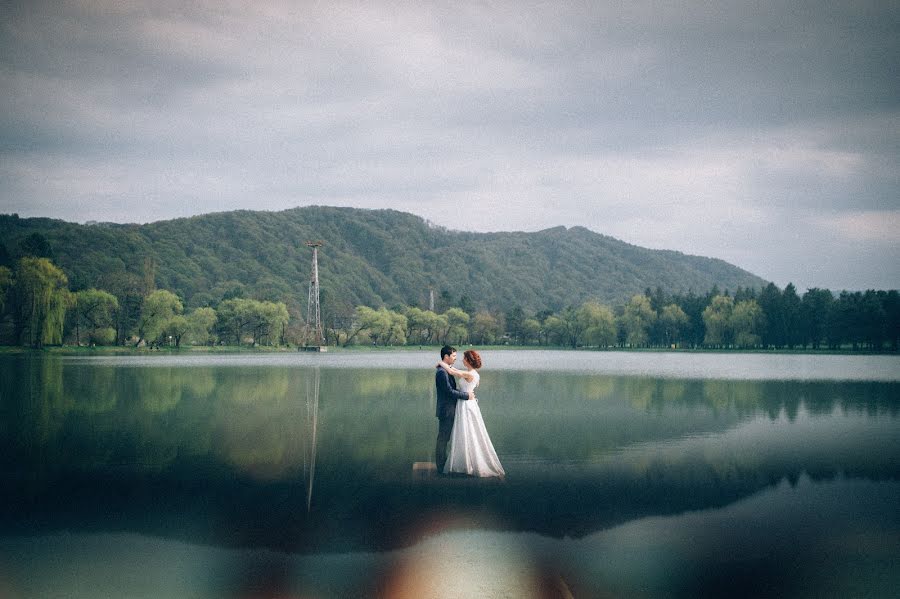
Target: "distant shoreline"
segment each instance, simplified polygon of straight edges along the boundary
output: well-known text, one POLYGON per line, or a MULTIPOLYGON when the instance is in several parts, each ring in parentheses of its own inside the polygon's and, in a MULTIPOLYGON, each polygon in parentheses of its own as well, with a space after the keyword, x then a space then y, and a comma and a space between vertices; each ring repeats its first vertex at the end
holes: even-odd
MULTIPOLYGON (((843 348, 839 349, 777 349, 667 348, 625 348, 617 347, 607 348, 585 347, 574 348, 563 346, 533 346, 457 344, 460 349, 475 348, 485 351, 549 351, 611 353, 677 353, 718 354, 823 355, 900 355, 899 351, 887 349, 880 350, 843 348)), ((155 349, 118 346, 80 347, 68 346, 54 346, 37 349, 18 346, 0 346, 0 355, 34 353, 54 355, 75 355, 79 356, 100 355, 208 354, 277 354, 296 353, 300 351, 296 346, 284 347, 212 346, 164 347, 155 349)), ((329 353, 407 352, 422 351, 438 352, 441 346, 367 346, 357 345, 348 347, 327 345, 329 353)))

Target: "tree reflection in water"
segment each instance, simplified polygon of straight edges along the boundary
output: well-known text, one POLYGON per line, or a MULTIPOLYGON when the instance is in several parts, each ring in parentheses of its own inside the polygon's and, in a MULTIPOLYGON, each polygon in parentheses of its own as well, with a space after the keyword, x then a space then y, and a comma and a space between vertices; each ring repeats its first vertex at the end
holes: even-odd
MULTIPOLYGON (((750 521, 750 517, 726 508, 777 489, 791 507, 796 481, 810 480, 804 493, 822 489, 835 495, 834 505, 864 505, 850 490, 867 481, 891 498, 900 477, 900 382, 684 379, 547 371, 536 373, 484 369, 479 397, 486 424, 509 476, 503 485, 469 481, 412 481, 409 468, 432 449, 435 432, 432 369, 249 364, 181 366, 147 360, 136 366, 28 354, 0 356, 0 456, 8 509, 0 514, 0 536, 97 532, 126 533, 196 544, 317 555, 370 552, 370 569, 381 554, 420 545, 434 531, 427 526, 449 513, 461 515, 459 527, 490 533, 506 532, 572 540, 549 544, 561 567, 570 556, 563 548, 610 551, 602 531, 652 518, 680 518, 684 513, 724 509, 725 520, 750 521)), ((780 539, 737 526, 735 545, 751 539, 764 549, 780 539)), ((896 531, 896 515, 878 512, 866 516, 896 531)), ((635 556, 645 551, 639 525, 629 537, 635 556)), ((280 553, 268 565, 292 562, 280 553)), ((403 560, 415 572, 425 562, 403 560)), ((689 526, 712 526, 689 518, 689 526)))

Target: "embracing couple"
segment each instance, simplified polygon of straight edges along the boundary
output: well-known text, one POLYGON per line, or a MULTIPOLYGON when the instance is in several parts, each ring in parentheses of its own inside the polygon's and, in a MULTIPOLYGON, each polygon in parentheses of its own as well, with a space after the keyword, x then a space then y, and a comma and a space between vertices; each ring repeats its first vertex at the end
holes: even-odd
POLYGON ((488 435, 474 391, 479 384, 480 376, 478 370, 482 365, 481 356, 474 350, 465 350, 463 360, 466 370, 459 370, 454 367, 457 357, 457 349, 446 345, 440 349, 441 361, 437 364, 435 378, 437 399, 436 414, 439 423, 436 447, 436 465, 439 473, 448 474, 456 473, 482 477, 503 477, 505 473, 488 435))

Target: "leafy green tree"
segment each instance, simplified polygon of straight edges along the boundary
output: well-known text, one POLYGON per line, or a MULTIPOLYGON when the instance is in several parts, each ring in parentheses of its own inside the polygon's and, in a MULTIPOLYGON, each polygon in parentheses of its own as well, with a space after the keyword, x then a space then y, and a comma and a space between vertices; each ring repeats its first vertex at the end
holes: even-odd
POLYGON ((475 307, 472 301, 468 296, 464 294, 460 298, 458 306, 461 310, 467 314, 473 314, 475 311, 475 307))
POLYGON ((393 321, 391 317, 391 312, 387 309, 383 307, 374 311, 368 325, 367 330, 368 334, 374 345, 388 345, 392 332, 393 321))
POLYGON ((401 314, 383 307, 377 310, 364 306, 359 306, 356 310, 356 316, 355 331, 347 341, 365 336, 375 345, 384 345, 405 344, 407 332, 407 318, 401 314))
POLYGON ((746 348, 757 346, 760 342, 759 332, 766 321, 757 300, 749 299, 735 303, 730 316, 728 326, 732 332, 735 345, 746 348))
POLYGON ((428 311, 414 306, 406 308, 403 314, 407 317, 408 334, 408 338, 411 343, 426 343, 425 338, 427 327, 425 321, 425 315, 428 311))
POLYGON ((24 257, 19 261, 14 280, 14 300, 16 308, 15 317, 19 343, 38 348, 48 345, 61 344, 66 311, 71 301, 67 286, 68 282, 66 275, 47 258, 24 257))
POLYGON ((626 305, 620 323, 625 333, 625 342, 632 346, 647 346, 649 339, 649 332, 651 327, 657 319, 657 314, 653 309, 650 300, 644 295, 634 295, 626 305))
POLYGON ((164 333, 166 335, 174 341, 176 348, 180 347, 182 339, 189 330, 190 328, 190 324, 188 318, 181 314, 176 314, 169 319, 165 326, 164 333))
POLYGON ((441 322, 437 314, 429 310, 425 310, 415 307, 411 307, 406 310, 405 315, 407 319, 408 333, 408 338, 411 343, 426 344, 433 343, 440 331, 444 330, 446 325, 441 322))
POLYGON ((74 293, 75 328, 76 344, 81 345, 81 332, 86 334, 89 342, 96 344, 109 343, 109 330, 113 328, 113 341, 115 336, 116 313, 119 307, 118 299, 109 292, 96 289, 88 289, 74 293))
POLYGON ((108 291, 117 298, 118 306, 115 323, 117 344, 124 344, 129 335, 136 331, 144 299, 151 291, 144 288, 145 282, 144 278, 134 273, 125 271, 121 269, 116 269, 102 274, 98 281, 98 288, 108 291))
POLYGON ((652 310, 656 313, 657 317, 652 323, 648 331, 648 343, 652 346, 666 345, 666 338, 665 331, 659 317, 664 307, 670 303, 665 292, 661 286, 657 286, 652 292, 648 286, 645 290, 644 295, 649 299, 652 310))
POLYGON ((617 334, 615 317, 610 307, 594 302, 586 302, 579 307, 576 313, 576 317, 583 341, 587 344, 600 347, 608 347, 615 344, 617 334))
POLYGON ((518 344, 523 343, 522 337, 523 333, 523 325, 525 318, 524 310, 520 306, 516 305, 507 311, 505 315, 506 331, 511 338, 514 344, 518 344))
POLYGON ((407 337, 408 323, 406 317, 401 313, 394 311, 388 311, 390 320, 390 327, 386 342, 390 345, 404 345, 407 341, 407 337))
POLYGON ((347 347, 364 336, 368 336, 368 331, 378 327, 378 314, 375 310, 367 306, 356 306, 354 313, 353 324, 349 327, 345 343, 347 347))
POLYGON ((497 318, 488 312, 484 311, 478 311, 472 319, 470 337, 477 344, 483 345, 495 343, 500 334, 500 324, 497 318))
POLYGON ((22 257, 27 257, 46 258, 52 261, 54 258, 52 249, 48 240, 41 233, 34 232, 23 239, 20 243, 20 249, 22 257))
POLYGON ((442 337, 444 343, 454 343, 458 344, 464 342, 468 336, 468 325, 470 321, 470 316, 466 312, 459 308, 450 308, 442 314, 446 319, 446 328, 442 337))
POLYGON ((290 317, 287 307, 283 302, 273 302, 239 298, 235 298, 222 301, 217 311, 217 320, 220 337, 234 342, 239 345, 246 340, 253 344, 275 345, 284 342, 285 329, 290 317))
POLYGON ((542 323, 535 318, 527 318, 522 322, 521 329, 521 343, 527 345, 540 340, 542 331, 542 323))
POLYGON ((663 341, 667 347, 674 344, 679 344, 682 340, 682 336, 689 324, 689 317, 679 305, 673 303, 663 307, 659 317, 659 323, 663 336, 663 341))
POLYGON ((153 344, 158 341, 169 321, 174 315, 182 313, 182 303, 175 294, 167 290, 156 290, 145 299, 141 310, 141 314, 138 324, 138 339, 135 345, 139 345, 143 340, 153 344))
POLYGON ((214 286, 209 292, 212 298, 217 299, 218 303, 228 300, 235 299, 244 299, 246 294, 246 286, 239 281, 233 279, 229 279, 221 282, 214 286))
POLYGON ((106 346, 115 344, 117 337, 115 327, 102 327, 91 330, 88 340, 91 343, 95 345, 106 346))
POLYGON ((7 298, 13 283, 12 270, 6 267, 7 266, 0 265, 0 319, 3 315, 7 304, 7 298))
POLYGON ((443 288, 440 293, 438 300, 438 305, 434 307, 436 311, 440 311, 442 309, 446 310, 453 306, 455 302, 454 303, 453 297, 449 289, 443 288))
POLYGON ((711 303, 703 310, 703 318, 706 332, 704 343, 711 346, 724 347, 732 344, 733 337, 731 326, 731 317, 734 305, 732 297, 721 295, 713 297, 711 303))
POLYGON ((653 311, 658 314, 668 302, 664 291, 661 286, 657 286, 653 292, 649 287, 645 289, 644 295, 649 299, 653 311))
POLYGON ((437 314, 434 320, 434 340, 439 343, 443 343, 444 336, 450 327, 450 322, 446 313, 442 314, 437 314))
POLYGON ((555 337, 558 337, 560 343, 575 348, 581 344, 584 331, 583 327, 584 323, 579 321, 577 309, 570 306, 563 310, 558 317, 558 322, 554 322, 555 337))
POLYGON ((284 343, 284 330, 289 319, 289 315, 286 305, 282 302, 259 301, 249 300, 254 318, 253 334, 255 343, 271 345, 284 343))
POLYGON ((0 241, 0 267, 5 267, 11 270, 14 265, 14 261, 12 256, 9 252, 5 244, 0 241))
POLYGON ((255 324, 255 311, 251 305, 252 300, 240 298, 232 298, 221 301, 217 310, 217 328, 219 338, 240 345, 244 339, 245 335, 249 333, 251 325, 255 324))
POLYGON ((568 328, 566 322, 558 316, 552 314, 545 317, 542 328, 544 335, 545 343, 549 345, 566 345, 570 343, 570 339, 568 333, 568 328))
POLYGON ((191 343, 195 345, 204 345, 209 344, 212 340, 212 333, 217 321, 217 313, 212 307, 202 307, 194 310, 187 316, 189 327, 186 334, 191 343))

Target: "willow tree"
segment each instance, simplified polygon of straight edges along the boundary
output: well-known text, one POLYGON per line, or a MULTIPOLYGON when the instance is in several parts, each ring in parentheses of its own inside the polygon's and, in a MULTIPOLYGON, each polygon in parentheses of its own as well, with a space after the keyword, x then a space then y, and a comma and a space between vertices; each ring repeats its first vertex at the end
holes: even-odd
POLYGON ((649 341, 649 331, 657 318, 657 314, 653 309, 649 298, 639 294, 633 296, 626 305, 620 321, 626 335, 626 343, 632 346, 646 346, 649 341))
POLYGON ((191 324, 187 317, 181 314, 176 314, 169 319, 165 326, 163 333, 175 341, 175 348, 180 348, 182 339, 186 333, 190 330, 191 324))
POLYGON ((408 327, 407 316, 383 307, 377 310, 364 306, 357 306, 355 313, 355 319, 353 331, 347 338, 346 345, 350 344, 357 337, 366 337, 375 345, 401 345, 406 343, 408 327))
POLYGON ((143 341, 150 343, 156 342, 171 319, 176 315, 181 313, 183 309, 182 303, 174 293, 166 290, 156 290, 146 297, 142 306, 140 318, 138 322, 138 336, 137 347, 143 341))
POLYGON ((69 281, 63 271, 46 258, 25 257, 20 260, 15 277, 14 288, 19 343, 37 348, 47 345, 61 344, 66 311, 70 302, 70 294, 67 287, 69 281))
POLYGON ((218 307, 217 314, 217 324, 219 331, 219 338, 235 344, 240 345, 243 338, 254 321, 253 299, 233 298, 221 302, 218 307))
POLYGON ((217 321, 217 313, 213 308, 207 307, 202 307, 196 309, 187 316, 189 327, 187 334, 190 342, 195 345, 205 345, 211 343, 212 339, 211 332, 215 326, 217 321))
POLYGON ((119 307, 118 299, 113 295, 105 291, 96 289, 88 289, 74 293, 75 326, 76 344, 80 345, 82 332, 87 334, 89 342, 102 344, 114 341, 115 335, 116 313, 119 307))
POLYGON ((706 331, 704 343, 708 345, 723 347, 731 344, 733 337, 731 325, 731 319, 734 306, 733 298, 729 296, 717 295, 712 298, 710 305, 705 308, 702 316, 706 331))
POLYGON ((433 343, 438 333, 447 327, 446 319, 442 322, 438 314, 429 310, 425 310, 415 307, 411 307, 404 312, 407 319, 408 333, 408 342, 413 343, 426 344, 433 343))
POLYGON ((256 311, 256 325, 254 328, 254 342, 261 344, 264 339, 267 345, 272 345, 273 337, 275 337, 276 344, 280 344, 284 343, 284 331, 290 318, 286 305, 282 302, 274 302, 264 301, 255 303, 254 307, 256 311))
POLYGON ((664 306, 659 316, 659 322, 663 331, 664 339, 667 346, 680 343, 683 333, 687 328, 689 324, 689 317, 681 307, 674 303, 664 306))
POLYGON ((729 322, 733 335, 735 345, 739 347, 753 347, 759 344, 761 339, 759 333, 765 324, 765 317, 759 304, 753 299, 737 302, 733 307, 729 322))
POLYGON ((442 314, 446 319, 446 328, 444 332, 442 341, 445 343, 461 343, 465 341, 468 335, 468 327, 470 320, 470 315, 460 308, 451 308, 442 314))
POLYGON ((471 326, 471 339, 480 345, 484 345, 494 343, 501 334, 501 325, 496 317, 486 311, 478 311, 472 319, 471 326))
POLYGON ((581 329, 581 335, 584 342, 590 345, 601 347, 608 347, 615 344, 617 335, 615 317, 611 309, 607 306, 590 301, 582 305, 576 312, 576 319, 581 329))

